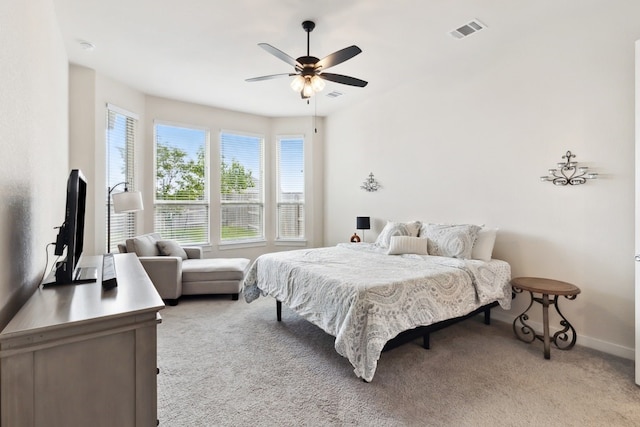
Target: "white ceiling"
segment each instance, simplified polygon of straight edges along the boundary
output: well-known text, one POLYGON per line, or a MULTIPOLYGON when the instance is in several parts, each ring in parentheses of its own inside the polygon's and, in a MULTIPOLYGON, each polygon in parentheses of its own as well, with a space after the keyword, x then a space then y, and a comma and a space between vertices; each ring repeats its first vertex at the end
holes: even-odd
POLYGON ((53 0, 70 62, 91 68, 106 76, 148 94, 228 109, 275 117, 281 116, 328 115, 342 108, 393 89, 398 84, 420 83, 420 78, 428 78, 430 68, 447 66, 453 70, 470 69, 481 65, 531 31, 570 12, 572 7, 583 7, 588 0, 482 0, 108 0, 53 0), (360 88, 328 82, 324 90, 308 103, 289 87, 291 77, 250 83, 245 78, 293 71, 292 67, 258 47, 259 42, 268 43, 295 58, 306 54, 306 34, 300 25, 305 20, 314 20, 317 28, 311 33, 310 54, 320 58, 355 43, 363 50, 361 54, 328 70, 369 81, 368 87, 360 88), (489 27, 460 41, 447 33, 476 18, 489 27), (82 39, 96 45, 93 51, 83 50, 79 43, 82 39), (343 92, 343 96, 332 98, 325 96, 332 91, 343 92))

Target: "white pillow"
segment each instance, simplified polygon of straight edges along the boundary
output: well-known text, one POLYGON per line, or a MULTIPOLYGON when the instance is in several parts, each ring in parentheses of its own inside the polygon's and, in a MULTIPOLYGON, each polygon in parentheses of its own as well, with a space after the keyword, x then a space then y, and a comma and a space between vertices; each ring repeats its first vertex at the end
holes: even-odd
POLYGON ((388 252, 389 255, 412 254, 424 255, 428 255, 428 241, 427 239, 410 236, 391 236, 388 252))
POLYGON ((472 250, 471 258, 484 261, 490 261, 492 257, 492 254, 498 229, 496 228, 492 228, 482 227, 478 234, 472 250))
POLYGON ((376 240, 375 245, 382 248, 388 248, 390 243, 390 238, 393 236, 408 236, 417 237, 419 232, 421 223, 418 221, 414 221, 405 223, 388 221, 387 223, 379 235, 376 240))

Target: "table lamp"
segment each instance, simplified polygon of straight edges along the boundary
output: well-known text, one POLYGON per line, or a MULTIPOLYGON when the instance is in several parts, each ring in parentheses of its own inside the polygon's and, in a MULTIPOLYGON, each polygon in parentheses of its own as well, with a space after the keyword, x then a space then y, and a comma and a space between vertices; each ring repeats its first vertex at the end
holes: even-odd
MULTIPOLYGON (((366 230, 370 229, 370 217, 357 217, 356 220, 356 226, 357 230, 366 230)), ((363 236, 362 238, 362 242, 365 242, 364 233, 364 231, 362 231, 363 236)))

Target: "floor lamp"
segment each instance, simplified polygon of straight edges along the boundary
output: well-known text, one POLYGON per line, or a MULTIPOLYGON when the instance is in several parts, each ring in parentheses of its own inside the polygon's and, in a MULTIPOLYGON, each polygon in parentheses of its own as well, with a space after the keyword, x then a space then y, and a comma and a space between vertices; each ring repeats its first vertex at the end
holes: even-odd
POLYGON ((127 182, 121 182, 109 188, 108 189, 108 220, 107 224, 108 228, 107 237, 107 253, 109 253, 111 249, 111 199, 113 198, 114 213, 118 213, 133 212, 143 210, 143 205, 141 192, 137 191, 128 192, 127 182), (112 195, 112 193, 119 185, 124 185, 125 187, 123 192, 117 193, 112 195))

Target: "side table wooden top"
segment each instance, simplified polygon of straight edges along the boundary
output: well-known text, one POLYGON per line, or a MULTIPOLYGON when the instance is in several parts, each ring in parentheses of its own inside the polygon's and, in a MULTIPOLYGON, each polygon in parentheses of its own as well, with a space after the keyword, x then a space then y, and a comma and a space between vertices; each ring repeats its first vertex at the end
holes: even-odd
POLYGON ((523 290, 544 294, 557 295, 576 295, 581 292, 580 288, 572 284, 565 282, 552 279, 533 277, 518 277, 511 280, 511 286, 523 290))

